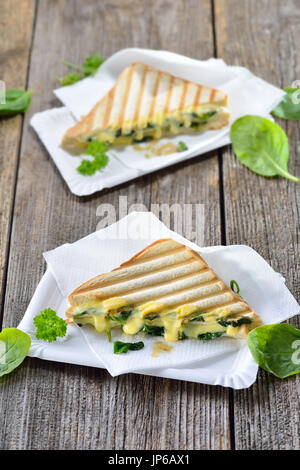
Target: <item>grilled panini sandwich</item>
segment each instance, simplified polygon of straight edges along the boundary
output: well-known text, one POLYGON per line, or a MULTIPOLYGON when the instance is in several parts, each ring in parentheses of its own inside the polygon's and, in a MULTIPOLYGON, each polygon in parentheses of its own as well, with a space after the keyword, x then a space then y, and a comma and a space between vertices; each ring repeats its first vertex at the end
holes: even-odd
POLYGON ((66 314, 69 323, 75 323, 81 326, 87 324, 93 325, 98 332, 105 333, 114 328, 121 328, 125 334, 131 335, 142 332, 157 336, 164 336, 166 341, 176 341, 187 338, 193 338, 201 340, 210 340, 224 335, 239 338, 245 338, 249 331, 261 323, 260 318, 246 302, 229 288, 205 262, 198 253, 171 239, 163 239, 155 242, 113 271, 93 278, 76 289, 69 297, 70 306, 66 314))
POLYGON ((228 99, 227 95, 221 91, 181 79, 142 63, 134 63, 125 69, 119 76, 115 85, 94 107, 84 118, 66 132, 63 138, 62 147, 74 154, 85 149, 90 141, 95 140, 115 145, 128 145, 134 142, 140 142, 152 139, 158 139, 164 136, 210 129, 219 129, 229 123, 228 99))

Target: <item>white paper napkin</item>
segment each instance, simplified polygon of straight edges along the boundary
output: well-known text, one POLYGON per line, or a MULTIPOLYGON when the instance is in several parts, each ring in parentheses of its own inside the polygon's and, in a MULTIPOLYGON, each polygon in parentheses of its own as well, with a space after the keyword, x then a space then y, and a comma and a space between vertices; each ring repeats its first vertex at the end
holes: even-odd
POLYGON ((132 146, 121 148, 114 148, 109 151, 110 163, 103 171, 91 176, 82 176, 76 169, 82 158, 72 156, 60 147, 62 137, 66 130, 91 109, 114 84, 122 70, 133 62, 140 61, 194 82, 218 88, 228 93, 231 116, 231 122, 245 114, 253 114, 268 116, 270 112, 282 99, 284 92, 278 88, 253 75, 250 71, 242 67, 228 66, 222 59, 211 59, 204 61, 195 60, 184 56, 165 51, 160 51, 137 49, 124 49, 110 57, 101 67, 93 77, 89 77, 73 85, 60 88, 54 91, 55 95, 61 100, 65 107, 45 111, 34 115, 31 120, 31 124, 46 147, 73 194, 86 195, 101 190, 106 187, 111 187, 142 175, 201 154, 220 147, 229 143, 229 126, 217 131, 207 131, 201 134, 175 136, 160 141, 170 141, 176 144, 182 139, 189 146, 187 151, 160 157, 146 158, 143 151, 135 151, 132 146))
MULTIPOLYGON (((113 346, 104 335, 99 334, 89 327, 69 327, 67 338, 51 344, 36 340, 32 321, 34 316, 42 309, 48 307, 55 308, 59 315, 63 317, 67 305, 66 296, 78 285, 96 275, 115 268, 156 239, 170 237, 198 251, 213 269, 228 283, 234 278, 239 284, 242 296, 261 316, 264 323, 280 322, 299 313, 300 307, 286 287, 282 276, 277 273, 252 249, 246 246, 211 247, 201 248, 168 229, 151 213, 133 213, 120 221, 98 232, 92 234, 72 244, 66 244, 44 254, 48 267, 45 281, 42 281, 20 325, 32 338, 31 355, 46 359, 90 365, 107 368, 113 376, 128 372, 134 372, 206 383, 217 384, 238 388, 250 386, 256 378, 257 367, 252 359, 245 342, 229 338, 222 338, 209 342, 199 342, 195 340, 173 343, 174 349, 169 353, 165 352, 156 358, 151 356, 153 345, 157 338, 147 337, 141 338, 137 336, 134 340, 142 340, 146 346, 142 350, 121 355, 113 355, 113 346), (80 356, 77 350, 80 346, 80 356)), ((113 340, 128 340, 127 336, 113 331, 113 340)))

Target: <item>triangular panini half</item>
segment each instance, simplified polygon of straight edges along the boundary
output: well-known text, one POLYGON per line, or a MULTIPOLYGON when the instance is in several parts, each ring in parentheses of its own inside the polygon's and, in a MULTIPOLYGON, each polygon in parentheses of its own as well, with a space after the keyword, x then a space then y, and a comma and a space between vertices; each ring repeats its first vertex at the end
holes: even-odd
POLYGON ((152 244, 115 270, 94 278, 77 288, 69 297, 71 307, 66 311, 67 321, 81 325, 92 324, 98 332, 105 333, 116 327, 122 328, 127 335, 143 332, 164 337, 168 342, 188 338, 193 338, 201 340, 209 340, 225 335, 239 338, 246 337, 249 331, 261 323, 260 318, 244 300, 230 289, 206 263, 199 254, 187 247, 171 239, 162 239, 152 244))
POLYGON ((84 118, 66 132, 61 145, 70 152, 75 153, 84 150, 90 141, 95 140, 115 145, 126 145, 152 139, 158 139, 163 136, 212 129, 219 129, 229 123, 228 98, 224 92, 181 79, 142 63, 134 63, 125 69, 118 78, 116 83, 111 89, 94 107, 84 118))

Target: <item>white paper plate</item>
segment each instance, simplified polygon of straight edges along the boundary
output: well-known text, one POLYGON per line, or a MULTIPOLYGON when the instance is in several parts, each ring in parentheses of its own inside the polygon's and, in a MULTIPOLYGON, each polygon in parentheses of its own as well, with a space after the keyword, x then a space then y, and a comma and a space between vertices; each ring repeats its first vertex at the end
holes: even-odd
MULTIPOLYGON (((252 249, 243 245, 200 248, 167 228, 151 213, 133 213, 116 223, 72 244, 66 244, 44 254, 48 264, 48 269, 38 287, 19 327, 33 338, 29 355, 51 360, 100 367, 106 367, 113 376, 129 372, 133 372, 238 388, 248 387, 255 381, 257 369, 245 342, 228 338, 220 338, 210 342, 199 342, 195 340, 173 343, 174 349, 171 353, 163 353, 157 359, 151 356, 153 341, 151 337, 142 338, 146 346, 143 350, 119 356, 113 354, 113 346, 104 335, 99 335, 91 328, 69 327, 67 336, 63 339, 50 344, 36 339, 34 334, 33 317, 47 306, 55 309, 60 316, 64 318, 67 305, 67 295, 78 285, 96 275, 116 267, 155 239, 170 237, 198 251, 215 271, 228 283, 233 278, 239 282, 243 297, 261 316, 264 323, 280 322, 300 312, 300 307, 286 287, 283 278, 277 273, 252 249), (132 237, 133 228, 135 233, 146 234, 143 238, 132 237), (127 233, 128 237, 116 238, 116 233, 127 233), (151 237, 142 231, 146 228, 151 228, 151 237)), ((113 332, 114 340, 118 338, 118 333, 113 332)))
POLYGON ((219 88, 228 94, 231 114, 231 122, 245 114, 255 114, 265 116, 278 104, 284 95, 283 91, 251 74, 247 69, 241 67, 227 66, 221 59, 210 59, 206 61, 200 61, 165 51, 158 51, 138 49, 124 49, 110 57, 101 67, 93 77, 89 77, 73 85, 54 90, 55 95, 61 100, 65 107, 45 111, 34 115, 31 120, 31 124, 46 147, 70 189, 73 193, 80 196, 94 193, 107 187, 111 187, 137 177, 221 147, 229 143, 229 126, 217 131, 210 130, 203 133, 191 135, 186 134, 165 139, 176 144, 183 139, 189 150, 166 156, 146 158, 143 151, 135 151, 132 146, 120 148, 113 148, 108 152, 110 156, 110 164, 102 171, 92 176, 82 176, 76 169, 82 158, 72 156, 60 147, 61 140, 66 130, 70 127, 83 115, 87 114, 90 110, 114 84, 122 70, 133 62, 140 61, 166 71, 175 75, 201 84, 219 88))

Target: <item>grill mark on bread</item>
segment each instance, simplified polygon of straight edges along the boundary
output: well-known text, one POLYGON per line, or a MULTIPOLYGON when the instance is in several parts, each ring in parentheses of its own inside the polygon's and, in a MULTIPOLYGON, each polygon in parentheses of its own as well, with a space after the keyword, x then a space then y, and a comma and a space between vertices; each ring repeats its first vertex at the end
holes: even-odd
POLYGON ((185 81, 183 84, 182 94, 179 106, 179 109, 183 109, 185 105, 185 100, 187 92, 188 86, 188 82, 185 81))
MULTIPOLYGON (((214 284, 218 285, 223 284, 220 289, 216 291, 209 294, 201 295, 195 298, 199 300, 209 298, 220 294, 226 291, 225 287, 226 287, 224 283, 220 279, 218 280, 213 279, 213 280, 186 288, 186 287, 177 290, 172 292, 172 294, 168 293, 165 295, 155 296, 155 294, 152 294, 147 298, 142 301, 138 302, 134 302, 134 305, 138 307, 147 303, 150 301, 153 301, 164 304, 164 299, 170 299, 183 293, 185 294, 195 290, 196 289, 204 288, 210 285, 214 285, 214 284)), ((175 304, 169 303, 166 305, 166 309, 169 309, 170 305, 183 305, 182 302, 175 304)), ((130 296, 124 296, 124 298, 129 297, 130 300, 130 296)), ((188 304, 191 302, 189 300, 188 304)))
MULTIPOLYGON (((244 307, 239 312, 233 313, 237 315, 246 313, 254 311, 249 307, 249 305, 242 301, 240 302, 238 302, 244 307)), ((217 308, 229 308, 233 306, 238 304, 239 303, 237 302, 232 300, 228 300, 230 301, 225 302, 219 307, 217 308)), ((205 311, 205 313, 209 313, 214 311, 215 309, 215 307, 208 307, 205 311)))
POLYGON ((200 101, 201 100, 202 86, 198 85, 194 101, 194 106, 198 106, 197 105, 200 101))
MULTIPOLYGON (((145 278, 151 276, 152 274, 156 274, 165 272, 170 271, 179 267, 188 265, 194 263, 200 264, 196 259, 190 258, 190 259, 164 267, 159 267, 150 271, 126 277, 126 281, 137 280, 141 278, 145 278)), ((122 277, 116 280, 104 283, 99 286, 92 288, 89 286, 84 288, 84 287, 76 289, 76 294, 73 295, 81 294, 87 291, 89 292, 114 285, 121 284, 119 283, 125 282, 122 277)), ((210 268, 206 266, 198 267, 197 273, 199 273, 206 270, 210 270, 210 268)), ((122 269, 118 268, 120 273, 124 270, 122 269)), ((125 267, 124 269, 125 272, 125 267)))
MULTIPOLYGON (((211 272, 212 278, 207 281, 200 282, 202 281, 195 279, 195 284, 191 287, 195 288, 197 287, 209 285, 212 281, 217 282, 221 282, 216 280, 216 276, 214 272, 209 269, 211 268, 205 267, 199 271, 188 273, 177 277, 173 279, 169 279, 164 281, 155 281, 154 279, 152 284, 151 279, 149 284, 139 287, 127 288, 126 285, 121 287, 119 291, 115 292, 112 294, 108 295, 100 291, 106 288, 103 286, 99 289, 89 290, 90 294, 95 296, 99 300, 106 300, 114 298, 125 297, 138 293, 142 292, 146 292, 151 289, 151 293, 156 288, 172 285, 190 278, 197 277, 205 272, 211 272), (92 293, 94 290, 100 290, 98 295, 97 292, 92 293)), ((184 290, 182 289, 177 289, 172 292, 175 293, 184 290)), ((107 286, 108 288, 112 286, 112 284, 107 286)), ((129 282, 129 279, 125 281, 125 282, 129 282)), ((114 284, 116 287, 119 284, 114 284)), ((183 288, 187 290, 190 287, 186 288, 183 288)), ((137 279, 131 279, 135 281, 137 279)), ((144 280, 145 276, 142 277, 144 280)))
POLYGON ((130 89, 132 82, 132 78, 134 70, 134 66, 131 66, 129 70, 127 75, 125 88, 122 104, 118 121, 118 125, 121 126, 123 122, 126 108, 127 103, 130 89))
MULTIPOLYGON (((89 286, 85 287, 85 283, 77 288, 71 295, 76 295, 81 293, 98 289, 112 285, 119 284, 124 281, 124 276, 122 276, 122 270, 126 276, 126 280, 131 281, 135 279, 138 279, 142 277, 147 277, 152 275, 150 274, 156 274, 161 272, 170 271, 179 267, 194 263, 200 264, 195 258, 190 258, 177 263, 167 265, 169 266, 162 267, 160 266, 150 271, 139 273, 132 275, 127 276, 125 272, 127 268, 117 268, 110 273, 117 271, 121 274, 120 278, 113 281, 109 281, 102 283, 100 278, 99 281, 100 285, 93 287, 89 286)), ((211 269, 206 265, 198 268, 198 272, 202 271, 206 269, 211 269)), ((96 277, 86 282, 89 283, 95 279, 95 280, 100 276, 96 276, 96 277)), ((105 276, 103 273, 100 277, 105 276)), ((129 269, 132 266, 128 266, 129 269)), ((109 272, 105 274, 110 274, 109 272)))
POLYGON ((113 87, 110 91, 108 95, 107 107, 106 108, 105 115, 103 121, 103 129, 106 129, 108 125, 112 108, 115 91, 115 87, 113 87))
POLYGON ((215 95, 216 91, 215 89, 212 89, 210 94, 210 98, 209 100, 210 102, 214 102, 215 95))
POLYGON ((148 68, 147 66, 144 66, 142 79, 138 97, 137 101, 134 115, 133 119, 136 123, 137 122, 139 117, 140 107, 142 101, 144 90, 148 68))
POLYGON ((175 79, 172 75, 170 79, 168 94, 167 97, 166 102, 163 113, 165 114, 168 113, 171 99, 172 92, 173 88, 173 84, 175 79))
MULTIPOLYGON (((188 300, 190 301, 183 303, 168 304, 167 309, 168 307, 168 311, 170 311, 170 309, 175 309, 182 306, 187 305, 192 305, 200 301, 213 298, 216 297, 216 301, 217 301, 219 296, 223 295, 224 293, 228 293, 227 289, 222 291, 218 291, 217 294, 215 293, 201 297, 196 297, 188 300)), ((214 311, 217 308, 222 308, 224 303, 220 302, 222 303, 214 303, 212 307, 214 311)), ((205 309, 205 313, 207 311, 207 307, 199 307, 200 310, 201 308, 205 309)), ((198 312, 201 313, 201 310, 198 312)))
MULTIPOLYGON (((129 262, 131 263, 126 266, 135 266, 139 264, 144 264, 145 262, 154 261, 160 259, 161 259, 174 255, 178 253, 185 252, 187 247, 183 246, 182 246, 166 252, 160 253, 156 255, 144 257, 140 259, 139 257, 136 258, 129 262)), ((120 267, 124 266, 123 265, 122 263, 120 267)), ((190 257, 192 257, 191 254, 190 257)))
POLYGON ((155 108, 157 93, 159 88, 159 84, 162 73, 161 71, 158 71, 155 85, 154 92, 150 109, 148 117, 151 118, 153 117, 155 108))

